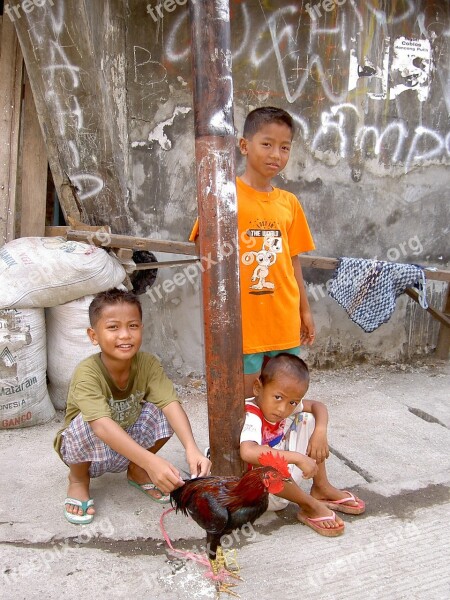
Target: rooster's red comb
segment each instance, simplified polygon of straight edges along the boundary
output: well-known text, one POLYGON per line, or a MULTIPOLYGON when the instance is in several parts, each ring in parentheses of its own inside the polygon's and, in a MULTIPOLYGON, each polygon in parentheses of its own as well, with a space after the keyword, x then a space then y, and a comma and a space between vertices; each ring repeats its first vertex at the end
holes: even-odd
POLYGON ((286 478, 290 478, 290 473, 288 467, 288 463, 284 457, 278 453, 276 455, 270 452, 267 452, 260 455, 258 459, 259 463, 263 466, 270 466, 276 469, 282 476, 286 478))

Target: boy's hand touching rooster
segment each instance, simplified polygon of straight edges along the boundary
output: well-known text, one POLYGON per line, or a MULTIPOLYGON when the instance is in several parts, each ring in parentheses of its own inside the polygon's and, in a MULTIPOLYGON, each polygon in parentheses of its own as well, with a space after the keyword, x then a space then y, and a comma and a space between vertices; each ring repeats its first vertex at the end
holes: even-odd
POLYGON ((186 450, 186 457, 189 467, 189 471, 191 475, 191 478, 201 477, 210 475, 211 468, 212 462, 205 456, 204 456, 198 448, 186 450))

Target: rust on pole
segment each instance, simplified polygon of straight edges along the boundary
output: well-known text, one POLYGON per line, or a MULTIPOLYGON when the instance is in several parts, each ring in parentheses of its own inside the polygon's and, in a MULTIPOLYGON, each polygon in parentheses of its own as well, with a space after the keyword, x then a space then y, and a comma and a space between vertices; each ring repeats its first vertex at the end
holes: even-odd
POLYGON ((198 201, 203 300, 205 354, 210 446, 214 473, 224 475, 240 475, 243 470, 239 455, 239 437, 243 419, 243 401, 242 340, 239 277, 239 262, 235 173, 235 142, 233 118, 233 90, 231 60, 229 0, 190 0, 193 72, 193 88, 197 197, 198 201))

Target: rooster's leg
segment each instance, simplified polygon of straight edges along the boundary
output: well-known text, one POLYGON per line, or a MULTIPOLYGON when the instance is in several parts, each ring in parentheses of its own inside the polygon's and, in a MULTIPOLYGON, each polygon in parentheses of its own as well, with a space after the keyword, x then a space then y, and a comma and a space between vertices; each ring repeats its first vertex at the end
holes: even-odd
POLYGON ((237 554, 236 549, 232 550, 228 550, 225 555, 222 546, 218 546, 217 551, 217 560, 220 561, 221 567, 226 570, 229 575, 230 576, 241 581, 242 579, 239 574, 240 574, 240 567, 237 561, 237 554))
MULTIPOLYGON (((221 572, 225 571, 227 576, 231 576, 240 579, 240 578, 235 576, 232 572, 229 571, 226 565, 224 555, 220 545, 217 549, 216 556, 214 559, 210 558, 210 562, 212 571, 215 576, 220 577, 221 572)), ((235 587, 236 584, 225 583, 219 579, 216 579, 216 589, 220 597, 220 592, 225 593, 235 597, 239 598, 239 595, 230 588, 235 587)))

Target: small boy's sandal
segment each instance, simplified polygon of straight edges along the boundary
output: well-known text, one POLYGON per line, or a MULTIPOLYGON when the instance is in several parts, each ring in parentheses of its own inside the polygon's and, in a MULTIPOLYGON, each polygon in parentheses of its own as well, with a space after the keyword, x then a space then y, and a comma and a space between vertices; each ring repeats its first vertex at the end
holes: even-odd
POLYGON ((342 492, 348 494, 348 497, 338 500, 321 500, 327 507, 334 511, 341 512, 346 514, 357 515, 364 513, 365 509, 365 502, 346 490, 342 492), (348 505, 349 502, 353 503, 357 503, 357 506, 348 505))
POLYGON ((328 537, 336 537, 344 533, 345 524, 342 524, 337 527, 328 528, 321 525, 325 522, 331 522, 335 521, 336 517, 334 511, 333 514, 329 516, 313 518, 310 518, 300 514, 297 515, 297 519, 303 524, 308 526, 315 531, 321 535, 328 537))

